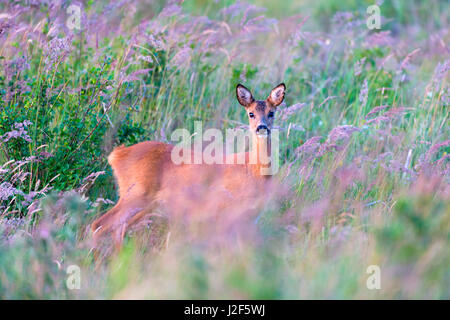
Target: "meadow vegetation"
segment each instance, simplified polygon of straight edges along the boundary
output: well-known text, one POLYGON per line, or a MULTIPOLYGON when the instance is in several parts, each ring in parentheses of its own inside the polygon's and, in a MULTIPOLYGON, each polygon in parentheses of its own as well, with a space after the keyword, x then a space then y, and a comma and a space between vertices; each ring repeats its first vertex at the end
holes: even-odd
MULTIPOLYGON (((382 29, 368 30, 366 9, 374 1, 229 1, 77 1, 7 1, 0 4, 0 299, 154 298, 345 299, 415 298, 450 299, 450 178, 449 85, 450 55, 450 11, 447 1, 385 1, 381 5, 382 29), (194 121, 202 121, 204 128, 235 128, 247 125, 245 109, 235 99, 235 85, 242 82, 261 100, 280 82, 286 83, 287 96, 275 115, 280 134, 280 171, 274 178, 281 182, 284 190, 266 190, 272 196, 266 206, 258 208, 258 218, 219 233, 211 223, 169 221, 162 212, 127 234, 123 250, 113 255, 107 243, 93 251, 89 224, 117 201, 117 189, 106 159, 114 146, 149 140, 169 142, 171 133, 179 127, 193 132, 194 121), (81 268, 81 288, 73 291, 66 286, 67 269, 72 264, 81 268), (369 265, 381 267, 381 290, 369 290, 366 285, 369 265), (67 27, 69 4, 81 7, 80 29, 67 27)), ((193 203, 180 202, 180 210, 207 210, 193 203)))

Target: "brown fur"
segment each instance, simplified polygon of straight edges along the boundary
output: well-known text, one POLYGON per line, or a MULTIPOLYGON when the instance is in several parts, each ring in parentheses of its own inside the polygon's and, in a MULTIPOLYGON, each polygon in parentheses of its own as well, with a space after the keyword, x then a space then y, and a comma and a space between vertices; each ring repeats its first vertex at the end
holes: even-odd
MULTIPOLYGON (((196 185, 207 185, 209 190, 223 189, 236 199, 243 196, 252 198, 264 189, 267 176, 260 176, 261 164, 250 164, 251 153, 247 152, 245 156, 245 164, 222 165, 188 164, 175 165, 171 159, 172 145, 154 141, 146 141, 127 147, 122 146, 116 147, 108 157, 108 161, 112 168, 118 185, 120 198, 117 204, 105 214, 94 221, 91 225, 95 240, 106 233, 113 233, 116 247, 120 247, 125 233, 132 225, 142 220, 145 215, 151 212, 161 203, 170 203, 172 199, 177 198, 196 185)), ((253 119, 263 119, 271 128, 271 121, 264 119, 269 111, 276 107, 270 101, 270 95, 267 101, 254 101, 246 106, 247 111, 258 115, 253 119)), ((258 138, 255 149, 250 152, 256 152, 263 142, 267 144, 267 140, 258 138)), ((232 154, 225 157, 237 158, 237 154, 232 154)), ((224 202, 228 201, 224 197, 224 202)))

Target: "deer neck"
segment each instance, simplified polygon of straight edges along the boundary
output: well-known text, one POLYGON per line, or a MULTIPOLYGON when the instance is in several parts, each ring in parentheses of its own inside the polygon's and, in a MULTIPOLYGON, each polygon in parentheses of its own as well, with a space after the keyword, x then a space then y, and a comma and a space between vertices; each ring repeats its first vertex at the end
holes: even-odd
POLYGON ((270 135, 264 136, 257 136, 256 134, 252 134, 252 141, 251 148, 249 154, 249 163, 250 171, 253 175, 258 176, 264 176, 268 177, 267 171, 270 167, 271 163, 271 142, 270 135))

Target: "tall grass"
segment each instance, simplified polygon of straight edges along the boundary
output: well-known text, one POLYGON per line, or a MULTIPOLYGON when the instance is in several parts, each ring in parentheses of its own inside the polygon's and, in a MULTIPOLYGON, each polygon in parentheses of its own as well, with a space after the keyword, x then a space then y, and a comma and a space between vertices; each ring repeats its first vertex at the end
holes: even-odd
POLYGON ((68 2, 38 2, 34 5, 3 3, 0 18, 0 115, 0 298, 250 298, 254 299, 315 298, 450 298, 450 265, 449 148, 449 14, 444 1, 384 2, 381 6, 382 30, 368 30, 365 24, 367 1, 249 1, 170 1, 156 1, 73 2, 82 8, 81 30, 66 27, 68 2), (273 86, 282 81, 287 85, 286 99, 275 117, 281 132, 281 170, 275 178, 284 186, 265 208, 258 208, 258 219, 241 225, 234 232, 214 234, 211 224, 191 225, 169 220, 163 212, 127 235, 125 247, 116 255, 107 248, 93 251, 89 224, 117 200, 117 191, 106 157, 114 146, 148 140, 169 141, 172 131, 181 127, 193 131, 194 121, 201 120, 205 127, 229 128, 245 124, 245 111, 235 100, 234 87, 239 82, 252 89, 256 98, 264 98, 273 86), (67 266, 79 265, 82 277, 81 290, 67 289, 67 266), (369 290, 366 285, 368 266, 379 265, 381 272, 381 290, 369 290))

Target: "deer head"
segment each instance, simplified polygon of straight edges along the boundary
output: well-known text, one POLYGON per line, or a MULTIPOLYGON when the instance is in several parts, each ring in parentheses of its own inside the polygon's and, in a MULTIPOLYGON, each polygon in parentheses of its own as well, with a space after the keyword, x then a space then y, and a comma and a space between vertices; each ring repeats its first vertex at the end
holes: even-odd
POLYGON ((236 90, 237 99, 241 105, 245 107, 249 118, 249 125, 251 133, 257 136, 269 136, 272 129, 275 116, 276 107, 283 102, 286 88, 284 82, 273 88, 266 100, 255 100, 250 90, 240 84, 237 85, 236 90))

